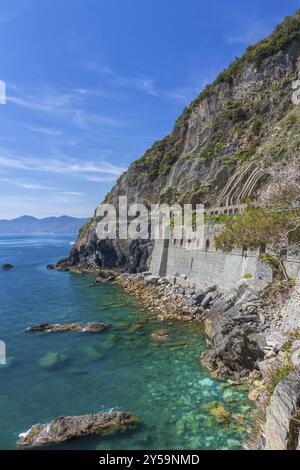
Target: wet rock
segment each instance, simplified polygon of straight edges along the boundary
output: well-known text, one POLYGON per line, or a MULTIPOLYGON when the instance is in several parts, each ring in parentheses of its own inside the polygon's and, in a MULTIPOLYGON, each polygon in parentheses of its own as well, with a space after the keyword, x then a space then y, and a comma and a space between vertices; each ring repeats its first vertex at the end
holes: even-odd
POLYGON ((13 269, 13 265, 9 263, 6 263, 2 265, 1 268, 2 271, 8 271, 12 269, 13 269))
POLYGON ((53 264, 49 264, 47 265, 47 269, 52 270, 56 270, 62 272, 67 272, 71 270, 72 268, 72 267, 68 260, 62 260, 57 263, 53 264))
POLYGON ((94 283, 94 285, 107 284, 114 283, 116 280, 116 275, 114 272, 110 271, 100 271, 97 275, 97 277, 94 283))
POLYGON ((52 444, 58 444, 76 438, 92 435, 101 435, 110 432, 116 432, 125 430, 134 426, 140 422, 139 418, 132 414, 122 411, 110 411, 108 412, 78 416, 62 416, 46 424, 38 424, 33 426, 25 433, 19 434, 19 445, 33 447, 52 444))
POLYGON ((169 333, 165 330, 159 330, 151 334, 151 338, 157 341, 168 341, 169 339, 169 333))
POLYGON ((83 324, 79 323, 55 324, 51 325, 47 323, 43 324, 30 327, 25 330, 27 332, 65 332, 72 331, 86 333, 99 333, 111 327, 109 324, 97 323, 87 323, 83 324))

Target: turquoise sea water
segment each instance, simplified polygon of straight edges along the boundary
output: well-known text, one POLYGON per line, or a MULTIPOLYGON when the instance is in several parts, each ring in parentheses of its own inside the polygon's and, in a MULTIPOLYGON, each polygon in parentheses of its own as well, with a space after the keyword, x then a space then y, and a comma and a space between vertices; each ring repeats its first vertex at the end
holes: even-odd
POLYGON ((158 344, 151 339, 151 333, 161 328, 155 317, 141 307, 139 302, 117 286, 91 286, 93 276, 47 271, 46 265, 68 255, 71 237, 38 237, 0 238, 0 264, 11 262, 14 266, 13 270, 0 273, 0 339, 5 341, 7 349, 7 366, 0 366, 0 449, 14 449, 19 434, 38 422, 46 422, 60 415, 74 415, 100 411, 112 408, 121 408, 139 415, 143 423, 135 430, 113 436, 78 439, 58 447, 69 449, 220 449, 239 448, 246 435, 245 427, 230 419, 227 423, 219 424, 205 406, 212 402, 221 403, 232 415, 239 413, 245 416, 247 423, 250 407, 246 393, 236 388, 224 388, 224 383, 212 379, 201 366, 199 357, 205 346, 205 341, 199 325, 168 324, 162 327, 168 330, 171 338, 169 342, 158 344), (61 323, 70 321, 89 322, 97 321, 112 323, 111 329, 99 335, 71 333, 31 334, 22 332, 26 327, 44 322, 61 323))

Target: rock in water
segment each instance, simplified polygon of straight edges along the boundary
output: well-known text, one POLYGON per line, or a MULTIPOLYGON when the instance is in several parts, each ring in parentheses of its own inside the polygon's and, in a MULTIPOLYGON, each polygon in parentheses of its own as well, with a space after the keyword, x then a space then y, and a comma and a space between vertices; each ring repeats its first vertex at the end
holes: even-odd
POLYGON ((99 333, 111 327, 109 324, 97 323, 89 323, 83 324, 77 323, 57 324, 51 325, 46 323, 39 325, 30 327, 25 330, 27 332, 63 332, 72 331, 86 333, 84 332, 93 333, 99 333))
POLYGON ((52 352, 48 352, 47 354, 38 360, 38 363, 40 367, 49 368, 57 366, 61 364, 66 361, 66 357, 64 354, 60 353, 52 352))
POLYGON ((151 338, 154 340, 159 341, 168 341, 169 339, 169 333, 165 330, 160 330, 151 334, 151 338))
POLYGON ((227 410, 220 404, 216 402, 212 402, 205 405, 203 407, 204 410, 207 411, 216 418, 217 423, 220 424, 227 422, 230 418, 230 412, 227 410))
POLYGON ((47 424, 38 424, 34 425, 25 433, 20 434, 18 444, 21 446, 35 447, 45 445, 61 443, 72 439, 92 435, 100 435, 105 433, 121 431, 134 426, 140 422, 139 418, 133 414, 122 411, 110 411, 101 413, 78 416, 61 416, 47 424))
POLYGON ((3 264, 1 268, 1 270, 6 271, 13 269, 13 265, 9 263, 5 263, 7 264, 3 264))
POLYGON ((116 280, 116 276, 114 272, 110 271, 100 271, 97 276, 96 281, 95 279, 94 285, 105 284, 110 284, 115 282, 116 280))

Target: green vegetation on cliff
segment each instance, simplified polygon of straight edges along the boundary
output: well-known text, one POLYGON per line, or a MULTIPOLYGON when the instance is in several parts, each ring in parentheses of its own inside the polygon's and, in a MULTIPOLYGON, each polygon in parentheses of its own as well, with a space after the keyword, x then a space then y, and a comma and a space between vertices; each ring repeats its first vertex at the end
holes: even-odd
MULTIPOLYGON (((256 67, 262 67, 265 60, 281 51, 285 51, 290 44, 300 38, 300 9, 294 16, 286 18, 269 37, 249 47, 241 58, 237 59, 210 84, 200 94, 183 112, 176 122, 173 131, 163 139, 155 143, 144 155, 132 165, 139 180, 143 180, 144 176, 152 181, 159 179, 164 180, 169 174, 171 169, 176 162, 183 159, 183 151, 189 129, 191 115, 203 101, 219 91, 219 85, 226 84, 231 88, 235 80, 240 78, 242 72, 247 64, 252 64, 256 67)), ((264 116, 268 109, 268 94, 258 101, 238 99, 231 97, 225 100, 220 109, 217 108, 208 140, 204 140, 201 148, 185 152, 190 158, 195 156, 204 162, 224 154, 224 164, 229 165, 234 165, 238 162, 242 162, 252 157, 260 143, 260 135, 266 123, 264 116), (226 149, 226 143, 232 139, 233 134, 239 142, 239 147, 229 155, 226 149), (246 133, 247 138, 243 144, 242 140, 246 133)), ((280 94, 284 93, 286 87, 292 85, 287 77, 276 79, 272 85, 275 91, 280 94)))
POLYGON ((221 249, 226 252, 230 251, 234 248, 248 248, 253 250, 267 246, 272 250, 272 254, 263 252, 260 256, 261 261, 269 265, 275 273, 286 278, 287 276, 283 263, 287 255, 289 246, 300 241, 300 226, 297 222, 300 216, 300 209, 274 212, 259 208, 254 208, 224 221, 224 229, 215 239, 217 249, 221 249))

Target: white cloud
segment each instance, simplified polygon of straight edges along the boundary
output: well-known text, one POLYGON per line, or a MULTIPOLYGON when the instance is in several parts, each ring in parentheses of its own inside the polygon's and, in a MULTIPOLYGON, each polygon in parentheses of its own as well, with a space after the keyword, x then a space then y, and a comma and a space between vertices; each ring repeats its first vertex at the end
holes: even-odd
POLYGON ((58 93, 52 90, 50 91, 41 92, 35 95, 26 93, 25 91, 19 90, 17 87, 18 95, 10 95, 9 93, 6 99, 8 103, 10 102, 18 106, 32 110, 50 113, 59 112, 59 111, 68 112, 72 111, 74 106, 77 105, 82 104, 82 98, 78 94, 72 93, 58 93))
POLYGON ((93 62, 89 62, 91 63, 86 64, 87 69, 105 77, 109 82, 113 86, 117 88, 125 88, 137 90, 153 96, 157 96, 158 92, 156 89, 156 79, 154 78, 141 75, 142 76, 134 76, 130 77, 121 75, 116 72, 110 68, 106 66, 101 66, 93 62))
POLYGON ((49 191, 58 191, 58 188, 54 187, 50 187, 46 185, 42 185, 38 183, 32 182, 30 182, 26 180, 18 178, 4 178, 0 177, 0 182, 15 186, 24 189, 38 191, 42 190, 49 191))
POLYGON ((72 191, 64 191, 60 193, 71 196, 78 197, 84 196, 84 193, 80 192, 72 191))
POLYGON ((90 124, 107 127, 118 128, 125 126, 125 122, 119 119, 116 119, 103 116, 94 114, 81 110, 77 110, 74 114, 73 119, 77 126, 83 129, 88 129, 90 124))
POLYGON ((20 157, 13 153, 9 153, 0 149, 0 168, 8 168, 47 173, 53 173, 64 174, 70 176, 81 176, 86 180, 88 175, 90 177, 94 174, 99 174, 110 175, 113 177, 119 177, 126 169, 126 168, 103 161, 96 162, 92 161, 83 163, 75 161, 67 157, 48 159, 28 158, 20 157))
POLYGON ((98 177, 88 176, 87 179, 88 181, 98 183, 114 182, 116 179, 116 177, 108 176, 98 177))
MULTIPOLYGON (((88 106, 87 100, 88 94, 84 93, 82 89, 72 90, 65 93, 60 93, 51 89, 39 90, 37 94, 28 93, 11 84, 8 88, 14 90, 14 94, 7 92, 6 102, 33 111, 45 113, 56 118, 60 117, 72 122, 78 127, 82 129, 88 129, 90 124, 99 126, 116 128, 123 127, 126 123, 117 118, 106 116, 89 112, 87 108, 88 106)), ((50 135, 51 130, 37 126, 32 128, 33 131, 39 132, 50 135)))
POLYGON ((37 133, 44 134, 51 137, 54 136, 59 136, 63 133, 59 130, 45 127, 30 127, 29 129, 33 132, 37 133))

